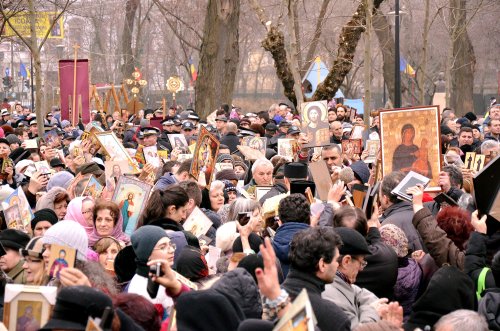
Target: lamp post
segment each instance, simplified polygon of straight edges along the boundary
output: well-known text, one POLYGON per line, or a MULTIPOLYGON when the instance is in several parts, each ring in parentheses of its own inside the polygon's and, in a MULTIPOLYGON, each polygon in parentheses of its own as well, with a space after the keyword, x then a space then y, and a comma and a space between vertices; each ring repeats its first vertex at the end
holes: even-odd
POLYGON ((401 108, 401 84, 400 61, 400 19, 399 0, 395 0, 395 58, 394 63, 395 85, 394 108, 401 108))

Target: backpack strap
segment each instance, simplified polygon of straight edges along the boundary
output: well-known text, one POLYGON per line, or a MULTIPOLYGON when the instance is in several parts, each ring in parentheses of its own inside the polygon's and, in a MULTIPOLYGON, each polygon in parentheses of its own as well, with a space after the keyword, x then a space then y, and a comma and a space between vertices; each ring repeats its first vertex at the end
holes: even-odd
POLYGON ((490 268, 486 267, 483 267, 479 275, 477 282, 477 289, 476 293, 478 301, 481 299, 481 295, 484 290, 485 290, 486 276, 490 268))

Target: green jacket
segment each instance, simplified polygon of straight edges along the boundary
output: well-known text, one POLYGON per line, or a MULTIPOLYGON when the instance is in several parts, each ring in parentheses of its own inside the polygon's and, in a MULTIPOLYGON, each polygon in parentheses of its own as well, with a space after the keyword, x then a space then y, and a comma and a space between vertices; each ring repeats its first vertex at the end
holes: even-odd
POLYGON ((25 273, 23 268, 24 260, 21 260, 12 270, 7 273, 7 276, 12 279, 15 284, 26 284, 26 278, 25 273))

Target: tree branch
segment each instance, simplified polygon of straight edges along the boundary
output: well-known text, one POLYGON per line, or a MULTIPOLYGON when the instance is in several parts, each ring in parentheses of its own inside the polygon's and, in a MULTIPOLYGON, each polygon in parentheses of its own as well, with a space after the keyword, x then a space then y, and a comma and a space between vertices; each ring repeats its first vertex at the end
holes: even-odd
POLYGON ((313 60, 320 37, 322 33, 322 29, 324 22, 326 13, 330 0, 323 0, 318 18, 316 24, 312 41, 307 53, 306 58, 305 56, 303 64, 301 67, 301 73, 303 74, 307 71, 308 67, 313 60))
MULTIPOLYGON (((339 37, 339 45, 336 58, 329 73, 323 82, 318 86, 311 100, 326 100, 332 98, 342 83, 345 77, 351 69, 356 48, 361 36, 365 29, 366 17, 365 2, 361 2, 358 6, 356 11, 349 22, 344 26, 339 37)), ((383 0, 375 0, 373 4, 374 11, 378 9, 383 0)))
MULTIPOLYGON (((160 10, 160 12, 164 17, 167 23, 171 29, 172 31, 179 40, 195 50, 200 51, 202 47, 198 46, 197 46, 190 42, 185 39, 177 30, 169 19, 167 15, 169 13, 164 6, 160 4, 158 0, 153 0, 160 10)), ((201 41, 201 37, 198 32, 195 31, 191 28, 185 23, 181 21, 184 25, 185 25, 191 30, 195 32, 198 37, 200 37, 200 41, 201 41)), ((171 15, 175 17, 177 16, 171 15)))
POLYGON ((158 7, 164 16, 166 17, 165 13, 166 13, 171 16, 172 16, 178 21, 185 25, 188 29, 195 33, 195 35, 199 38, 200 42, 203 38, 201 34, 195 29, 192 27, 186 22, 181 18, 173 13, 162 4, 161 4, 159 0, 153 0, 153 1, 158 7))

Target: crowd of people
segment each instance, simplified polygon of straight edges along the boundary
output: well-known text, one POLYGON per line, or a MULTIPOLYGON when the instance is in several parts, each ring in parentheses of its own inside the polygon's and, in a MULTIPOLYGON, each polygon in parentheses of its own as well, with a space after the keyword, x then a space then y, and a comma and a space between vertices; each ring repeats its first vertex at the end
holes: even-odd
MULTIPOLYGON (((392 192, 407 174, 396 170, 378 179, 377 162, 367 163, 368 149, 358 153, 343 150, 341 144, 350 137, 353 126, 363 123, 363 117, 339 102, 330 102, 327 119, 331 143, 321 148, 305 147, 311 140, 302 128, 300 115, 287 103, 274 104, 267 110, 253 113, 223 104, 206 123, 193 109, 143 110, 134 115, 123 109, 108 115, 92 110, 92 125, 115 134, 139 171, 125 175, 120 169, 105 169, 109 156, 90 139, 87 124, 69 122, 56 106, 41 119, 21 104, 4 100, 0 114, 0 194, 1 226, 0 237, 1 299, 8 283, 59 287, 51 316, 41 330, 86 330, 89 318, 100 321, 102 330, 273 330, 281 318, 287 318, 304 289, 314 315, 306 315, 317 330, 500 330, 500 221, 497 214, 486 215, 477 211, 473 179, 478 171, 465 167, 467 152, 485 155, 485 165, 499 166, 500 104, 493 104, 483 116, 471 112, 458 119, 452 109, 443 109, 440 128, 443 159, 438 185, 450 200, 438 201, 420 185, 407 189, 413 200, 401 200, 392 192), (215 164, 226 164, 215 172, 212 182, 203 176, 192 178, 190 145, 196 144, 202 125, 220 142, 215 164), (138 202, 132 193, 123 201, 113 200, 121 176, 135 178, 153 187, 132 229, 130 220, 138 202), (310 171, 314 162, 325 162, 331 182, 326 198, 321 199, 310 171), (245 137, 267 137, 262 157, 251 161, 239 147, 245 137), (358 187, 378 187, 376 202, 364 209, 353 204, 352 193, 358 187), (87 194, 84 185, 75 185, 75 180, 93 177, 105 188, 99 195, 87 194), (143 151, 155 145, 162 152, 159 168, 147 161, 143 151), (278 154, 279 139, 295 139, 292 157, 278 154), (202 234, 184 222, 201 216, 211 223, 202 234), (20 219, 13 223, 8 213, 16 203, 20 219), (37 123, 42 120, 49 135, 38 136, 37 123), (69 250, 75 250, 75 263, 68 263, 69 250), (300 184, 310 187, 297 193, 290 192, 300 184), (40 161, 47 161, 49 169, 39 167, 40 161), (259 187, 269 188, 257 198, 259 187), (171 134, 183 135, 169 140, 171 134), (68 251, 54 251, 62 246, 68 251)), ((364 149, 368 140, 380 140, 379 112, 373 111, 362 137, 364 149)), ((294 324, 298 316, 292 316, 286 330, 305 330, 294 324)))

